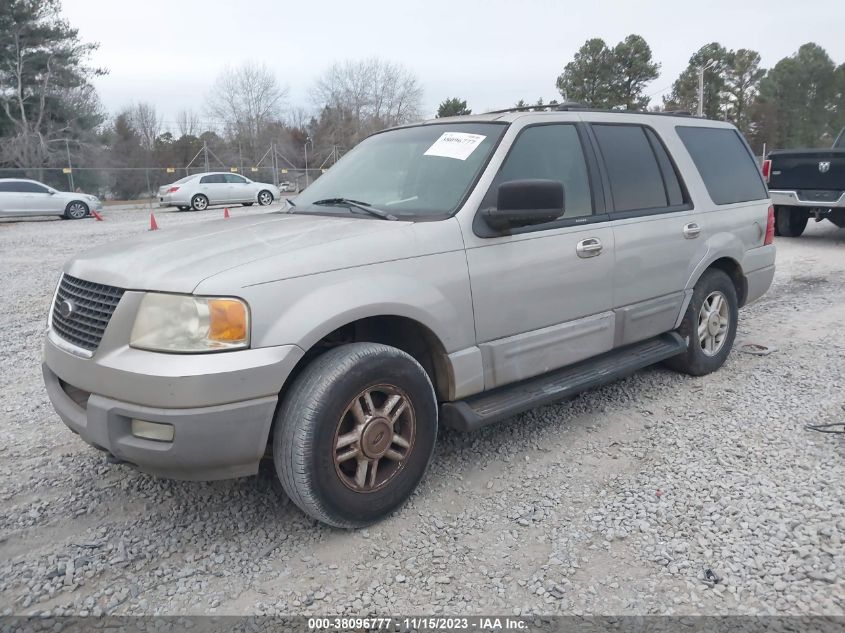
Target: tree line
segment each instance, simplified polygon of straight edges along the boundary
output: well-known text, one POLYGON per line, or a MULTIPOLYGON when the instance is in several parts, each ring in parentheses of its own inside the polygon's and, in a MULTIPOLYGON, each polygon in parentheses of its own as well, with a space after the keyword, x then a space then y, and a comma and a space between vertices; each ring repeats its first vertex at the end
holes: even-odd
MULTIPOLYGON (((652 83, 659 77, 660 64, 653 59, 651 48, 641 36, 633 34, 611 47, 601 38, 587 39, 554 82, 563 101, 577 102, 591 108, 605 109, 697 112, 699 73, 703 72, 703 115, 711 119, 727 120, 735 124, 748 138, 755 150, 762 151, 764 143, 769 148, 828 146, 845 125, 845 62, 837 66, 824 49, 816 43, 805 43, 793 54, 780 60, 770 69, 761 68, 761 57, 757 51, 746 49, 731 50, 716 42, 706 44, 692 54, 685 69, 673 82, 659 104, 651 101, 661 90, 650 93, 652 83)), ((470 113, 465 100, 450 98, 440 104, 437 116, 451 116, 470 113)), ((541 98, 532 105, 521 99, 515 106, 528 108, 544 106, 541 98)))
MULTIPOLYGON (((290 104, 288 90, 265 64, 249 62, 222 70, 203 101, 180 112, 172 121, 163 117, 152 103, 136 102, 109 114, 101 103, 92 82, 108 70, 91 65, 90 55, 97 45, 82 41, 78 32, 62 18, 60 0, 5 0, 0 8, 0 124, 0 176, 26 174, 63 187, 62 176, 47 170, 68 165, 103 168, 103 172, 75 172, 77 185, 121 198, 135 197, 158 186, 142 168, 178 167, 177 173, 160 176, 175 180, 193 160, 192 167, 220 169, 270 166, 268 152, 272 146, 279 167, 301 168, 307 155, 310 168, 331 162, 373 131, 422 119, 423 86, 415 74, 400 64, 376 58, 335 63, 316 78, 310 90, 309 108, 290 104)), ((748 137, 755 148, 827 145, 845 123, 845 63, 837 66, 820 46, 809 42, 768 70, 761 67, 759 53, 746 49, 730 50, 716 42, 704 45, 691 56, 687 67, 666 89, 651 92, 661 69, 644 38, 634 34, 611 46, 599 38, 588 39, 553 81, 562 101, 576 101, 590 107, 635 110, 696 110, 698 103, 698 74, 704 68, 704 115, 734 122, 748 137), (655 104, 654 97, 668 88, 668 92, 655 104)), ((442 101, 436 116, 471 115, 466 99, 454 97, 442 101)), ((530 104, 520 99, 518 107, 543 107, 543 99, 530 104)))

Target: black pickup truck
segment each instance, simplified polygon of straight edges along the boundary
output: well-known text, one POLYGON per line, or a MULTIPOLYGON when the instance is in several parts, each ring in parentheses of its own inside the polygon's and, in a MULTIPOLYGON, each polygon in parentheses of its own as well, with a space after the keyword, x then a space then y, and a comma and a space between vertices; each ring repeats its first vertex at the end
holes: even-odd
POLYGON ((775 229, 778 236, 796 237, 802 234, 811 216, 817 221, 826 218, 841 228, 845 228, 845 129, 843 129, 830 149, 812 149, 778 150, 769 153, 763 165, 763 173, 768 183, 770 194, 775 210, 775 229))

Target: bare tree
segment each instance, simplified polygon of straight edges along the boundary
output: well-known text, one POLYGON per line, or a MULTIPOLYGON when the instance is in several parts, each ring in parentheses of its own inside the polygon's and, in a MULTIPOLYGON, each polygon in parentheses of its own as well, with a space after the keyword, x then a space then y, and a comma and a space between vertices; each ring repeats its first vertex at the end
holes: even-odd
POLYGON ((288 94, 287 88, 280 86, 274 74, 266 65, 248 62, 236 68, 226 67, 218 77, 207 99, 207 108, 210 115, 222 121, 227 133, 237 139, 255 157, 260 140, 268 124, 279 119, 288 94))
POLYGON ((423 91, 416 76, 403 65, 375 58, 365 60, 339 62, 330 67, 316 83, 312 91, 312 98, 321 110, 321 117, 332 116, 336 119, 329 127, 342 127, 353 142, 378 129, 417 120, 420 116, 420 107, 423 91))
POLYGON ((154 105, 140 101, 129 109, 129 122, 138 135, 142 148, 148 151, 152 151, 155 146, 155 142, 162 129, 162 121, 158 114, 154 105))
POLYGON ((179 111, 176 117, 176 126, 178 134, 178 137, 195 136, 199 133, 200 124, 198 115, 191 109, 184 109, 179 111))

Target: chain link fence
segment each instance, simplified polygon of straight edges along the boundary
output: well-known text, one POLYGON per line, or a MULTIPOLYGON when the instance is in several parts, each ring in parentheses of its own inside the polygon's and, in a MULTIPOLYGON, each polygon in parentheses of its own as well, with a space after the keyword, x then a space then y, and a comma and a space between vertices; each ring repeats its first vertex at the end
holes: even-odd
MULTIPOLYGON (((98 167, 82 167, 58 168, 0 168, 0 178, 25 178, 38 181, 59 190, 81 192, 96 195, 106 201, 136 200, 156 197, 159 187, 170 184, 187 176, 205 172, 204 167, 176 168, 142 167, 132 168, 98 167)), ((291 192, 298 192, 325 172, 326 168, 311 168, 307 170, 281 167, 275 170, 268 166, 245 168, 242 172, 239 168, 217 169, 211 167, 209 171, 238 173, 253 181, 271 183, 291 192)))

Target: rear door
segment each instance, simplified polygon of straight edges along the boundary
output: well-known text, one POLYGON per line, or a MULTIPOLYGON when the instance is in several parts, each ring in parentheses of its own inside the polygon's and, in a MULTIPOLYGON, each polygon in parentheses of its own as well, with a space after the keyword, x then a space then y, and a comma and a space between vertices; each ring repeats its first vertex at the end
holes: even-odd
POLYGON ((613 340, 613 316, 611 312, 613 257, 613 234, 604 211, 603 198, 593 196, 596 166, 582 127, 575 123, 529 125, 522 129, 513 142, 476 215, 471 234, 465 234, 466 251, 471 283, 477 341, 483 356, 485 388, 492 388, 546 372, 610 350, 613 340), (506 234, 491 231, 478 215, 484 209, 495 205, 499 184, 522 179, 548 179, 561 181, 565 191, 565 210, 558 220, 544 224, 513 229, 506 234))
POLYGON ((616 317, 615 346, 626 345, 673 329, 684 302, 686 284, 695 262, 700 261, 706 252, 706 227, 704 221, 696 217, 684 185, 662 141, 652 128, 644 125, 595 122, 590 127, 604 171, 615 245, 616 264, 613 270, 613 307, 616 317))
POLYGON ((208 174, 200 178, 199 185, 199 192, 205 195, 212 204, 228 202, 227 196, 229 195, 228 184, 225 178, 225 174, 208 174))

